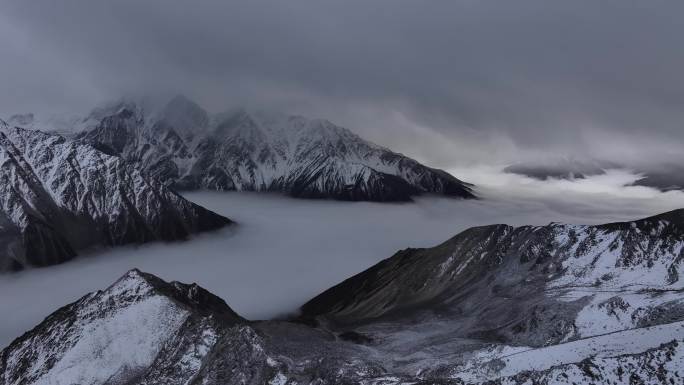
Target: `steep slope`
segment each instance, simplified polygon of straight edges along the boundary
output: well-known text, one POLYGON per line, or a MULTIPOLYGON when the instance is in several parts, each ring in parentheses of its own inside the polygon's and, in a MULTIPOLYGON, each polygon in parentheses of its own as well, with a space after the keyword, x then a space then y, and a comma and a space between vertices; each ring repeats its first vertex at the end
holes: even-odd
POLYGON ((368 142, 348 130, 324 120, 277 114, 255 113, 239 110, 211 117, 196 104, 182 97, 176 97, 159 112, 147 113, 133 103, 122 103, 98 110, 87 119, 87 128, 78 138, 108 153, 117 155, 140 166, 146 174, 159 179, 178 189, 200 189, 255 191, 276 191, 303 198, 330 198, 346 200, 405 201, 424 192, 464 198, 473 198, 471 186, 440 170, 429 168, 409 158, 368 142))
POLYGON ((189 285, 176 282, 167 283, 156 277, 132 269, 106 290, 92 293, 58 310, 33 329, 14 341, 0 353, 0 385, 19 384, 184 384, 283 384, 288 380, 300 383, 341 383, 335 379, 351 382, 365 374, 378 373, 378 369, 346 357, 359 355, 358 350, 338 344, 325 333, 298 325, 283 323, 254 324, 243 319, 233 312, 225 302, 195 284, 189 285), (285 346, 275 347, 273 341, 281 343, 283 338, 287 339, 285 346))
POLYGON ((189 379, 199 368, 200 359, 207 354, 222 333, 245 322, 221 300, 196 285, 186 285, 174 282, 169 284, 151 275, 133 269, 104 291, 92 293, 71 304, 59 309, 34 329, 19 338, 3 351, 0 364, 0 384, 54 383, 66 384, 127 383, 131 380, 142 381, 149 367, 164 361, 164 370, 154 374, 160 379, 171 374, 178 379, 189 379))
POLYGON ((180 240, 195 232, 211 230, 227 225, 230 221, 184 199, 161 184, 142 176, 140 172, 117 157, 107 155, 87 145, 70 141, 60 136, 8 126, 0 120, 0 249, 0 270, 16 270, 28 266, 43 266, 62 262, 73 257, 78 249, 99 245, 109 246, 160 240, 180 240))

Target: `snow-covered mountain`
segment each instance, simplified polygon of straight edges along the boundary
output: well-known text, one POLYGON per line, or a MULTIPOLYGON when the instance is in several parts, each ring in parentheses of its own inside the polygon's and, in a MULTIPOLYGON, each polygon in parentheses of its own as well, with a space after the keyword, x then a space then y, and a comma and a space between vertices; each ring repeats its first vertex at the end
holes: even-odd
POLYGON ((165 375, 177 375, 179 379, 200 367, 198 358, 206 354, 219 336, 219 331, 244 323, 223 301, 195 285, 171 284, 133 269, 104 291, 92 293, 52 314, 39 327, 17 339, 2 353, 2 384, 71 384, 126 383, 133 378, 143 380, 148 368, 157 362, 168 364, 165 373, 159 373, 159 380, 165 375))
POLYGON ((336 344, 329 334, 292 323, 255 323, 246 321, 233 312, 225 302, 195 284, 167 283, 149 274, 133 269, 104 291, 92 293, 56 311, 35 328, 17 339, 0 353, 0 385, 19 384, 169 384, 264 384, 307 383, 314 378, 323 378, 326 383, 339 383, 335 378, 353 379, 361 377, 363 364, 355 365, 354 360, 345 358, 345 353, 357 350, 353 345, 349 348, 336 344))
POLYGON ((0 251, 0 270, 15 270, 30 266, 41 266, 59 263, 74 257, 77 250, 100 245, 110 246, 159 240, 180 240, 195 232, 211 230, 227 225, 231 221, 184 199, 160 183, 145 177, 136 169, 119 158, 105 154, 89 145, 68 140, 61 136, 10 126, 0 120, 0 251))
MULTIPOLYGON (((618 302, 629 310, 629 316, 620 315, 618 324, 600 322, 601 330, 640 326, 653 320, 658 311, 651 307, 633 307, 643 304, 636 299, 649 297, 650 290, 670 290, 684 287, 684 280, 680 276, 684 270, 684 209, 637 221, 593 226, 557 224, 517 227, 494 225, 468 229, 439 246, 427 249, 407 249, 330 289, 304 306, 304 313, 313 316, 324 314, 339 322, 389 316, 422 306, 452 308, 471 315, 475 312, 487 313, 488 309, 507 302, 508 314, 500 314, 476 325, 483 332, 503 323, 503 319, 516 319, 514 314, 536 317, 534 313, 523 309, 553 307, 557 305, 541 301, 550 293, 558 294, 551 298, 565 297, 564 307, 570 307, 575 297, 584 298, 586 293, 593 293, 600 301, 595 305, 607 311, 612 308, 601 301, 618 302), (633 300, 623 303, 612 295, 628 290, 635 292, 633 300)), ((574 315, 569 314, 569 328, 556 339, 582 337, 584 328, 593 330, 589 322, 572 325, 574 315)), ((531 321, 521 318, 518 323, 509 325, 512 329, 497 330, 497 335, 513 337, 526 330, 531 321)), ((533 323, 539 327, 552 320, 534 319, 533 323)), ((559 317, 554 322, 564 322, 559 317)))
POLYGON ((239 110, 211 116, 191 100, 178 96, 157 112, 148 112, 134 103, 124 102, 96 110, 80 124, 84 131, 77 137, 110 154, 117 155, 138 166, 147 174, 179 189, 243 190, 248 191, 276 191, 303 198, 332 198, 346 200, 403 201, 420 194, 431 193, 464 198, 473 198, 471 186, 442 171, 425 166, 412 159, 366 141, 348 130, 321 119, 309 119, 299 116, 239 110))
POLYGON ((469 229, 440 245, 430 249, 407 249, 330 289, 303 306, 303 318, 338 330, 353 329, 356 333, 383 342, 380 346, 392 355, 396 346, 406 353, 401 364, 408 370, 419 370, 427 376, 426 365, 432 373, 472 381, 492 380, 523 370, 542 371, 561 365, 577 363, 591 356, 610 357, 638 354, 684 337, 684 279, 684 209, 637 221, 596 226, 563 225, 513 227, 497 225, 469 229), (475 354, 463 350, 462 344, 484 347, 475 354), (569 354, 568 349, 583 353, 569 354), (443 359, 434 359, 435 353, 443 359))
POLYGON ((472 228, 433 248, 402 250, 392 257, 330 289, 303 305, 301 315, 290 321, 248 322, 234 313, 225 303, 197 286, 165 282, 134 269, 107 290, 91 294, 51 315, 41 324, 12 343, 0 355, 0 385, 53 383, 108 384, 392 384, 681 384, 684 367, 684 282, 681 278, 684 244, 684 209, 637 221, 596 226, 561 225, 514 227, 499 225, 472 228))

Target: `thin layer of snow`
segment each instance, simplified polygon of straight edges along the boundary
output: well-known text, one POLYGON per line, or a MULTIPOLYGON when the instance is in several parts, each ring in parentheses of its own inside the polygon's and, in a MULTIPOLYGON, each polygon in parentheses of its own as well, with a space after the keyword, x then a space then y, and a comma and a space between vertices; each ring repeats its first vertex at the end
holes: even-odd
POLYGON ((525 371, 542 371, 560 365, 579 362, 588 357, 612 357, 620 355, 641 353, 649 349, 657 347, 664 343, 679 339, 684 335, 684 321, 669 324, 617 332, 542 348, 519 351, 506 355, 499 356, 488 361, 482 362, 480 366, 474 365, 470 370, 454 374, 453 378, 460 378, 467 381, 483 381, 510 376, 525 371))
POLYGON ((188 314, 167 298, 159 296, 153 296, 142 302, 134 303, 107 316, 79 326, 76 332, 71 335, 75 343, 57 363, 35 383, 57 385, 86 384, 101 384, 127 371, 142 370, 153 362, 163 343, 185 320, 188 314))

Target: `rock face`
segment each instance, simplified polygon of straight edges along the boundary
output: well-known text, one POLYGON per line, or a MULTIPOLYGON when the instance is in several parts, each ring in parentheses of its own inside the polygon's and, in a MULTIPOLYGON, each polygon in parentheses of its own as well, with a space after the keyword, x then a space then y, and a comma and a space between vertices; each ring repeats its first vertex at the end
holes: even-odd
POLYGON ((9 126, 0 120, 0 270, 16 270, 29 266, 42 266, 60 263, 73 257, 79 249, 100 245, 110 246, 159 240, 180 240, 195 232, 213 230, 232 222, 184 199, 160 183, 143 176, 139 171, 119 158, 105 154, 86 144, 73 142, 61 136, 9 126))
POLYGON ((134 269, 105 291, 94 293, 52 314, 42 323, 19 338, 0 353, 0 385, 19 384, 335 384, 671 384, 680 383, 684 374, 684 285, 681 278, 684 243, 684 211, 680 210, 638 221, 594 226, 561 225, 513 227, 498 225, 469 229, 433 249, 407 249, 327 291, 305 304, 299 317, 289 321, 248 322, 234 313, 223 301, 195 285, 165 282, 134 269))
POLYGON ((86 121, 84 132, 77 137, 107 153, 117 155, 138 166, 149 176, 156 178, 177 189, 198 189, 283 192, 295 197, 308 198, 329 198, 345 200, 406 201, 417 195, 429 193, 465 198, 473 198, 470 185, 457 179, 443 171, 427 167, 414 160, 366 141, 348 130, 324 120, 278 114, 252 113, 242 110, 211 116, 196 104, 183 97, 175 97, 163 110, 149 114, 133 103, 120 103, 105 109, 96 110, 86 121))

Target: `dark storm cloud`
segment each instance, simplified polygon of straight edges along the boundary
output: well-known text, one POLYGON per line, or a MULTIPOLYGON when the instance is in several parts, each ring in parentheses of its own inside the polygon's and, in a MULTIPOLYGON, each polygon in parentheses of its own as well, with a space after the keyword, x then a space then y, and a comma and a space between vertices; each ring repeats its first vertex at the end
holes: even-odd
POLYGON ((588 1, 526 0, 524 1, 258 1, 230 2, 122 1, 6 2, 0 5, 0 46, 2 53, 0 113, 46 108, 83 108, 99 101, 128 94, 189 94, 214 111, 237 103, 329 117, 383 143, 445 167, 461 159, 511 160, 526 154, 562 152, 630 162, 642 160, 648 154, 672 161, 677 158, 684 140, 684 78, 681 74, 684 63, 684 1, 588 1))

